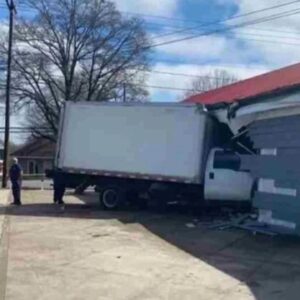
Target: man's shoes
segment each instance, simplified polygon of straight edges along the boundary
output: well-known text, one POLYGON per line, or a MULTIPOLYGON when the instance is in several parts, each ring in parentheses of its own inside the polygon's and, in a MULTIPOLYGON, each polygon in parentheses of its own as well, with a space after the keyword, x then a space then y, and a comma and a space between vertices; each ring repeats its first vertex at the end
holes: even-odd
POLYGON ((23 204, 20 202, 13 202, 9 205, 17 206, 21 206, 23 204))
POLYGON ((61 200, 61 201, 56 202, 60 205, 64 205, 65 204, 64 201, 61 200))

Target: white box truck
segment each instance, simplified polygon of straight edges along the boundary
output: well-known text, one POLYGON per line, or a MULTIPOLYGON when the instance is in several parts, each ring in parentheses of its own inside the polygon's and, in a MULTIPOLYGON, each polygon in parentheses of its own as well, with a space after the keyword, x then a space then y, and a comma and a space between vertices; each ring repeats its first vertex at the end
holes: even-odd
POLYGON ((230 167, 231 162, 235 163, 237 155, 219 147, 216 121, 196 105, 161 103, 124 103, 66 102, 61 117, 56 160, 55 164, 56 172, 63 172, 67 186, 77 186, 78 190, 83 189, 90 185, 96 186, 100 194, 100 201, 104 208, 113 209, 120 207, 126 199, 138 199, 140 194, 149 195, 163 205, 169 200, 184 199, 200 203, 202 199, 227 200, 249 200, 253 181, 248 173, 238 172, 236 168, 230 167), (228 164, 229 168, 224 167, 224 158, 228 164), (222 164, 218 168, 217 158, 222 164))

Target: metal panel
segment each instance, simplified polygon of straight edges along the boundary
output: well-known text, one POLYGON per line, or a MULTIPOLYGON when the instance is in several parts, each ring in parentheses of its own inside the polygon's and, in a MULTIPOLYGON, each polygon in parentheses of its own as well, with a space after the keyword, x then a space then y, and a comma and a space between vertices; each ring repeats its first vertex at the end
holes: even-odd
POLYGON ((299 115, 295 115, 293 116, 287 116, 275 118, 268 119, 264 119, 257 121, 249 126, 251 130, 252 129, 259 128, 264 128, 272 126, 281 126, 285 124, 286 123, 291 124, 289 123, 297 122, 300 120, 300 116, 299 115))
POLYGON ((271 126, 269 125, 265 127, 250 128, 248 131, 249 135, 252 136, 256 135, 278 133, 283 132, 281 133, 288 132, 297 132, 300 128, 300 120, 296 122, 286 123, 285 123, 281 125, 271 126))
POLYGON ((253 205, 258 207, 261 209, 266 209, 282 211, 283 210, 287 212, 298 212, 300 215, 300 197, 295 197, 286 195, 274 194, 267 193, 261 192, 256 192, 253 201, 253 205), (284 207, 282 206, 285 205, 284 207))
POLYGON ((283 173, 290 172, 293 174, 300 174, 300 167, 295 169, 295 163, 299 159, 299 155, 283 155, 279 156, 269 155, 248 155, 242 159, 241 169, 249 169, 266 171, 271 172, 283 173))
POLYGON ((296 187, 292 188, 279 187, 275 185, 275 180, 273 179, 260 178, 258 181, 258 191, 260 192, 276 194, 291 196, 295 197, 299 194, 295 188, 296 187))
POLYGON ((289 188, 293 188, 297 190, 298 191, 300 191, 300 186, 299 177, 293 178, 295 179, 287 178, 286 177, 281 179, 276 179, 275 182, 275 186, 278 187, 289 188))
POLYGON ((287 132, 283 132, 279 133, 275 132, 268 134, 253 135, 251 138, 254 144, 257 148, 271 148, 300 147, 299 133, 298 132, 294 132, 286 131, 287 132))

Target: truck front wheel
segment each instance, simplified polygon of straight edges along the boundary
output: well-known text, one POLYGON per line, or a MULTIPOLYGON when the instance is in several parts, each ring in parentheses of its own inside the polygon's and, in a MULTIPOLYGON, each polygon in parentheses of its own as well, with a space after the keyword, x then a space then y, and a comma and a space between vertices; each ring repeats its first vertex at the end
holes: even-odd
POLYGON ((107 187, 109 188, 105 188, 100 191, 100 203, 103 208, 107 210, 114 210, 119 209, 122 205, 124 201, 124 194, 120 189, 113 187, 107 187))

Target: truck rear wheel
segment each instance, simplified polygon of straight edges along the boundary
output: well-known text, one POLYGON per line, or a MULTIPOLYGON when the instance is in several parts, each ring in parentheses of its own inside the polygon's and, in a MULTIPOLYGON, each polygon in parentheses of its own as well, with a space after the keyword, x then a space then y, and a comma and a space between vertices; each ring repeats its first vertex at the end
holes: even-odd
POLYGON ((99 200, 102 207, 107 210, 114 210, 118 209, 123 205, 124 201, 124 193, 119 189, 115 187, 109 187, 102 189, 100 192, 99 200))

